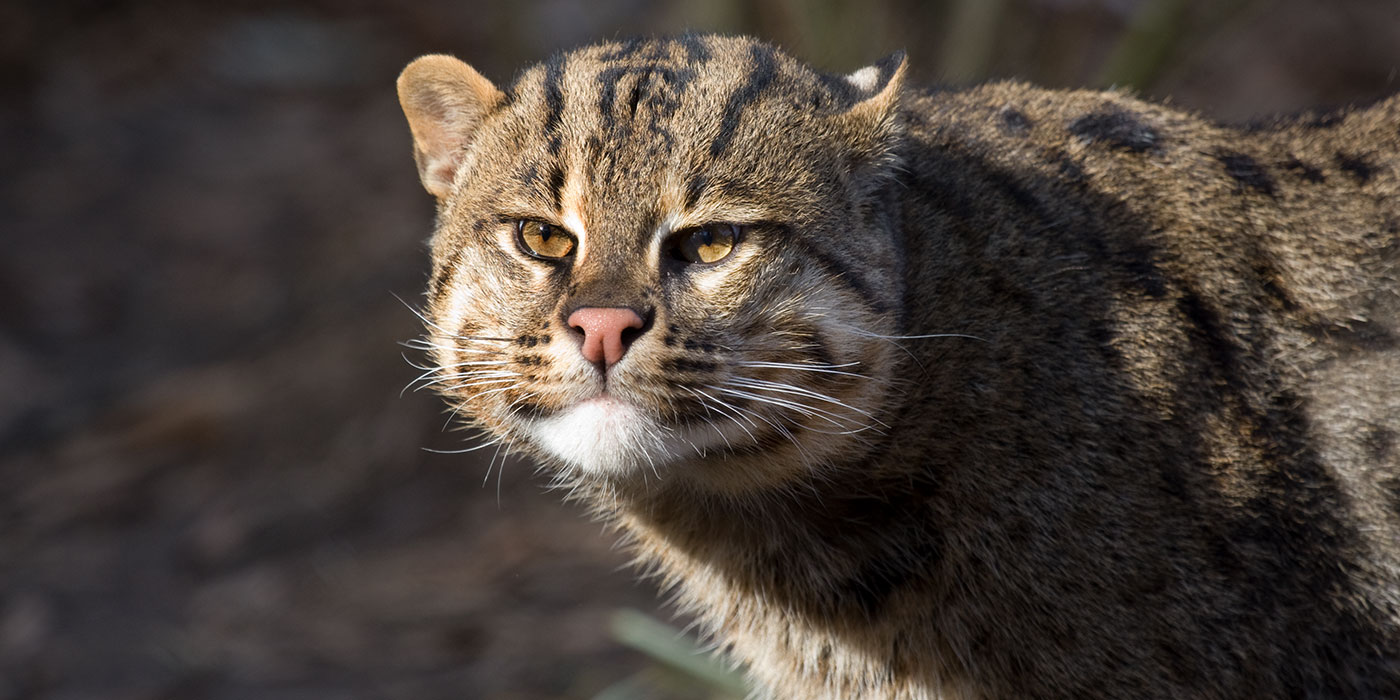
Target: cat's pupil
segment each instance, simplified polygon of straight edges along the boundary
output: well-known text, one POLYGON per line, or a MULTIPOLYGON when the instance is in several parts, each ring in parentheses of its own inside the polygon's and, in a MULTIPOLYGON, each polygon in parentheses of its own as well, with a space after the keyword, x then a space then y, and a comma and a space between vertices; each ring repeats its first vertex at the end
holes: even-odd
POLYGON ((727 257, 734 247, 738 237, 738 227, 732 224, 713 224, 686 231, 681 237, 673 250, 673 255, 681 260, 692 263, 715 263, 727 257))
POLYGON ((522 220, 517 223, 518 238, 520 243, 532 256, 547 259, 558 259, 573 253, 575 241, 567 231, 556 231, 552 225, 537 221, 522 220))

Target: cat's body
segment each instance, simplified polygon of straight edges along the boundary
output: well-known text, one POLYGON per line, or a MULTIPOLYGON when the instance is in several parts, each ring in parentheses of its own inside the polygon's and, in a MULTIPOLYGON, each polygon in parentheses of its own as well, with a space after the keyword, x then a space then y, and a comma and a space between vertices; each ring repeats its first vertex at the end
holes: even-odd
POLYGON ((692 37, 584 48, 527 71, 505 95, 460 63, 436 56, 414 64, 399 81, 425 183, 441 202, 428 314, 443 392, 480 424, 543 462, 614 523, 761 686, 778 697, 1400 697, 1400 144, 1400 99, 1344 114, 1238 131, 1115 93, 1045 91, 1014 83, 924 94, 904 87, 898 56, 842 79, 820 76, 767 46, 743 39, 692 37))

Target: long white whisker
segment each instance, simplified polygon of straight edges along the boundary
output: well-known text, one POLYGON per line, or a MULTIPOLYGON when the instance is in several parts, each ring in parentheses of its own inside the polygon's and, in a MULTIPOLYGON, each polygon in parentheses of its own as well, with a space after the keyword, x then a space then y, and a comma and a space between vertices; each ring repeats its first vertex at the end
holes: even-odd
POLYGON ((744 367, 784 369, 840 375, 868 379, 867 375, 851 372, 840 371, 834 368, 858 366, 860 362, 853 362, 837 365, 809 365, 805 364, 757 361, 751 362, 736 362, 736 366, 744 367))
POLYGON ((919 335, 888 336, 849 327, 847 327, 848 331, 854 334, 878 339, 891 340, 907 340, 924 339, 947 338, 960 338, 971 339, 983 342, 989 343, 992 342, 982 337, 968 334, 954 333, 929 334, 919 335))
POLYGON ((760 400, 787 407, 810 416, 828 417, 829 422, 839 425, 835 419, 844 419, 850 422, 850 419, 837 413, 789 399, 759 394, 726 387, 710 387, 706 388, 713 388, 721 392, 754 400, 760 400))
MULTIPOLYGON (((757 442, 757 438, 743 424, 736 415, 732 415, 720 408, 719 405, 723 405, 728 406, 723 401, 710 396, 704 392, 684 387, 681 387, 693 394, 707 398, 716 404, 720 404, 713 407, 702 398, 701 402, 708 412, 713 408, 713 410, 732 421, 749 435, 750 439, 757 442)), ((722 431, 719 431, 719 435, 726 445, 726 447, 732 450, 732 445, 722 431)), ((750 421, 751 425, 757 426, 750 421)))
POLYGON ((424 447, 420 448, 424 451, 436 454, 462 454, 476 451, 499 443, 500 439, 495 440, 471 447, 458 450, 442 450, 424 447))
POLYGON ((788 409, 808 417, 820 419, 842 430, 833 434, 852 434, 872 429, 874 426, 859 423, 851 418, 829 411, 790 400, 722 387, 707 386, 707 388, 713 388, 720 392, 788 409), (856 424, 857 428, 850 428, 856 424))
POLYGON ((729 381, 734 384, 756 389, 764 389, 781 393, 797 395, 813 398, 842 407, 873 419, 873 415, 861 409, 852 406, 827 395, 807 389, 784 383, 740 377, 733 377, 729 381))

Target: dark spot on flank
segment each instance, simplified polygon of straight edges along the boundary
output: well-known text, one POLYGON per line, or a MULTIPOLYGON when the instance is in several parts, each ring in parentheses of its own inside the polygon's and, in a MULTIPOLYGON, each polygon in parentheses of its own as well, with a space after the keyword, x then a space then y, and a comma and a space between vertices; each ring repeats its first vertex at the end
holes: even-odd
POLYGON ((1167 282, 1158 263, 1156 249, 1144 243, 1138 242, 1126 245, 1120 252, 1129 284, 1146 296, 1153 298, 1164 298, 1167 293, 1167 282))
POLYGON ((1096 112, 1077 118, 1069 124, 1069 130, 1073 135, 1093 143, 1102 143, 1112 148, 1141 154, 1158 148, 1159 135, 1154 129, 1140 121, 1137 116, 1123 110, 1113 109, 1108 111, 1096 112))
MULTIPOLYGON (((1369 425, 1363 433, 1362 438, 1362 445, 1366 450, 1368 457, 1374 461, 1383 463, 1388 461, 1394 453, 1397 437, 1395 430, 1379 425, 1369 425)), ((1400 506, 1400 475, 1391 480, 1397 498, 1395 505, 1400 506)))
POLYGON ((1377 172, 1377 167, 1363 157, 1350 155, 1339 152, 1336 155, 1338 166, 1351 175, 1361 184, 1367 183, 1377 172))
POLYGON ((1215 155, 1216 159, 1223 165, 1226 173, 1244 188, 1248 188, 1272 197, 1276 195, 1276 187, 1272 178, 1256 160, 1249 156, 1241 153, 1230 151, 1223 151, 1215 155))
POLYGON ((1032 126, 1032 122, 1025 114, 1014 108, 1007 106, 1000 110, 998 124, 1003 132, 1011 135, 1024 136, 1030 133, 1032 126))
POLYGON ((1178 308, 1188 323, 1195 341, 1200 344, 1217 378, 1229 384, 1237 375, 1237 348, 1227 337, 1218 312, 1207 304, 1196 292, 1188 290, 1178 302, 1178 308))
POLYGON ((1283 164, 1283 168, 1294 173, 1303 180, 1312 183, 1320 183, 1325 181, 1325 175, 1319 168, 1312 166, 1301 161, 1295 157, 1290 159, 1283 164))

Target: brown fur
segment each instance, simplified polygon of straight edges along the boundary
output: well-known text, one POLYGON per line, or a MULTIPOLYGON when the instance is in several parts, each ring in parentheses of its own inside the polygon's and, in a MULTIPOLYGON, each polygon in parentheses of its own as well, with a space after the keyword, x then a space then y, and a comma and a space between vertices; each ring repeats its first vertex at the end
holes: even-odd
POLYGON ((503 94, 456 60, 435 56, 411 64, 399 81, 426 186, 440 198, 425 346, 440 366, 430 378, 466 416, 515 448, 534 454, 628 536, 644 566, 654 569, 758 683, 760 695, 791 698, 1076 697, 1400 697, 1400 102, 1240 131, 1117 93, 1048 91, 1013 83, 925 93, 904 86, 899 55, 846 79, 821 75, 754 40, 707 36, 590 46, 529 69, 503 94), (578 334, 562 320, 578 306, 628 306, 650 319, 621 362, 605 373, 578 358, 578 334), (719 221, 748 227, 733 256, 709 267, 687 266, 665 257, 667 232, 719 221), (561 263, 532 260, 511 243, 516 219, 542 219, 579 236, 578 255, 561 263))

